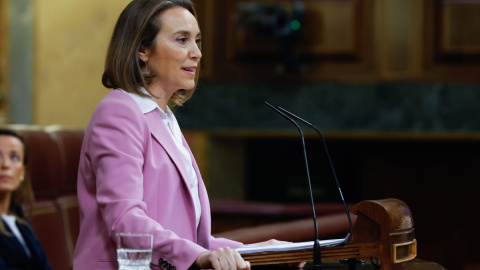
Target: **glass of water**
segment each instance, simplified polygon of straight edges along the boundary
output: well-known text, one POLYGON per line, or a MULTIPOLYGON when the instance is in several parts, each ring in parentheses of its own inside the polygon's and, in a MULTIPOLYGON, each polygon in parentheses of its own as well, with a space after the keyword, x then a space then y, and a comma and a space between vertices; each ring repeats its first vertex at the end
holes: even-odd
POLYGON ((152 258, 152 252, 153 238, 152 234, 124 233, 120 233, 116 235, 117 237, 117 259, 119 266, 119 270, 150 270, 150 265, 152 258))

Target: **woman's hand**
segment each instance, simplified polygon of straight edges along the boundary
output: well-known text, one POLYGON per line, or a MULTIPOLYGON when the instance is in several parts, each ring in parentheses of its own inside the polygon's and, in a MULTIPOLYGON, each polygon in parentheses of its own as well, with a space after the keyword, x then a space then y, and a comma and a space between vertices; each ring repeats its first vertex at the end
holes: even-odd
POLYGON ((270 245, 281 244, 288 243, 290 243, 286 241, 282 241, 274 239, 271 239, 267 241, 260 242, 249 244, 243 245, 246 246, 255 246, 270 245))
MULTIPOLYGON (((286 241, 282 241, 274 239, 270 239, 270 240, 262 242, 255 243, 244 245, 245 246, 255 246, 270 245, 281 244, 288 243, 290 243, 286 241)), ((306 263, 307 262, 301 262, 297 263, 293 263, 287 264, 288 267, 297 268, 303 268, 306 263)))
POLYGON ((223 247, 225 248, 220 248, 213 251, 207 251, 201 254, 195 261, 195 265, 201 269, 211 268, 215 270, 251 270, 250 263, 243 260, 240 254, 234 249, 227 247, 223 247))

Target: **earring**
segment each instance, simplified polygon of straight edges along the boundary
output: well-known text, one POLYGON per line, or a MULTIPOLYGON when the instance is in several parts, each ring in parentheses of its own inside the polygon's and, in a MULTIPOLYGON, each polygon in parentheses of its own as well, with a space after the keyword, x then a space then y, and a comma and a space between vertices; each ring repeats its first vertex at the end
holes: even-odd
POLYGON ((148 60, 147 58, 145 62, 144 60, 145 66, 145 74, 149 74, 148 67, 147 63, 148 65, 148 60))
POLYGON ((23 175, 19 177, 20 182, 21 181, 24 181, 24 176, 23 175))

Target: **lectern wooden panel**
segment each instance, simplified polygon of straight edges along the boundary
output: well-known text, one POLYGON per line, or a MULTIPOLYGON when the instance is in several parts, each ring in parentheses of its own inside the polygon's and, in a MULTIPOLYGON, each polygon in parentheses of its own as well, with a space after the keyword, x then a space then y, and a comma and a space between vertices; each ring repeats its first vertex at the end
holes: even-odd
MULTIPOLYGON (((402 201, 395 199, 383 199, 385 200, 364 201, 356 205, 353 212, 358 216, 351 236, 346 245, 335 247, 326 247, 321 250, 322 259, 375 258, 380 259, 381 270, 397 270, 412 269, 412 263, 417 253, 412 216, 409 207, 402 201)), ((274 252, 264 252, 248 254, 243 254, 242 257, 253 265, 259 265, 285 263, 304 261, 312 261, 312 249, 305 249, 301 250, 274 252)))

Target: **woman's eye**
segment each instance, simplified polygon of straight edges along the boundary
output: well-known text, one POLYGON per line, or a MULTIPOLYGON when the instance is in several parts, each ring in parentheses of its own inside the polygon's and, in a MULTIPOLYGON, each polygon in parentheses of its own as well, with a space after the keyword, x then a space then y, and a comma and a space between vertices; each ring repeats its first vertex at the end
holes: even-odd
POLYGON ((180 37, 176 39, 178 40, 176 41, 179 41, 181 43, 186 43, 187 42, 187 38, 185 37, 180 37))
POLYGON ((11 160, 14 161, 20 161, 20 157, 17 155, 12 155, 11 160))
POLYGON ((196 41, 197 44, 201 42, 201 39, 199 38, 197 38, 196 41))

